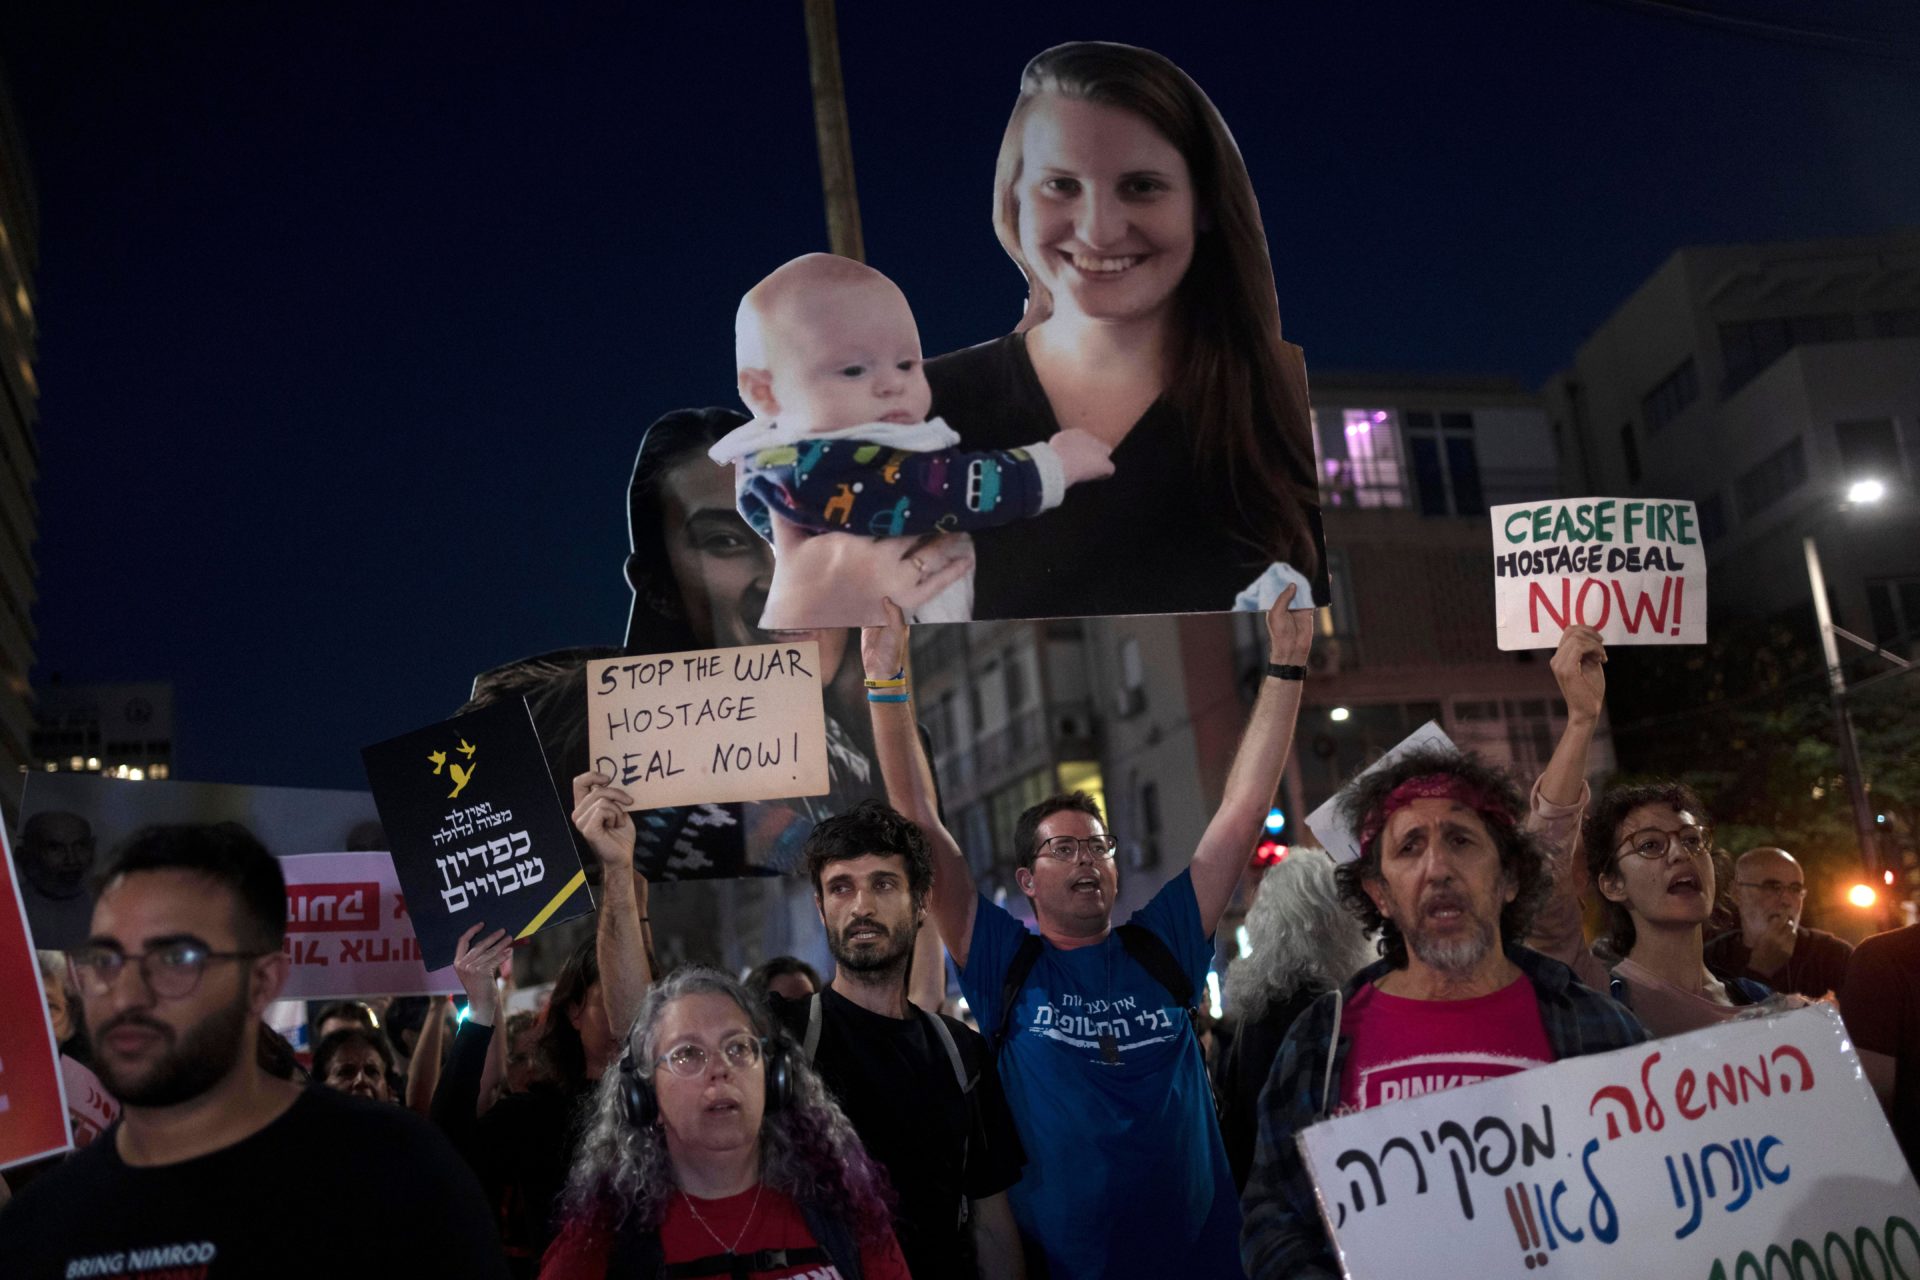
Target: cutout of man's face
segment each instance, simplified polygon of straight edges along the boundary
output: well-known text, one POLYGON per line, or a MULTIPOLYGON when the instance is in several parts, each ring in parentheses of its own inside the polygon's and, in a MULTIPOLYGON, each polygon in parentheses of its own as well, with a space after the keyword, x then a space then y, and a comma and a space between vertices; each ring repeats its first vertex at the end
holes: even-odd
POLYGON ((96 851, 94 834, 87 819, 77 814, 61 811, 45 811, 28 818, 22 828, 20 847, 20 869, 37 892, 46 898, 67 899, 82 896, 94 866, 96 851))

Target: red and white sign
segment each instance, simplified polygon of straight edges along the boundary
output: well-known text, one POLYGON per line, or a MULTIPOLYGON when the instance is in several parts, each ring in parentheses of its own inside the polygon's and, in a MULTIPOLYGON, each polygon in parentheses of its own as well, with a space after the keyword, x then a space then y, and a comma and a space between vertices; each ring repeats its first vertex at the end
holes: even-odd
POLYGON ((64 1080, 34 947, 15 875, 13 855, 4 830, 0 829, 0 904, 0 1009, 7 1012, 0 1020, 0 1169, 66 1151, 73 1145, 64 1080))
POLYGON ((389 854, 380 851, 287 855, 279 859, 289 895, 286 951, 293 963, 281 999, 304 1000, 386 995, 453 994, 462 990, 452 967, 427 971, 389 854))
POLYGON ((92 1071, 71 1057, 61 1055, 60 1066, 68 1097, 74 1147, 85 1148, 110 1126, 120 1113, 120 1104, 107 1091, 104 1085, 92 1071))

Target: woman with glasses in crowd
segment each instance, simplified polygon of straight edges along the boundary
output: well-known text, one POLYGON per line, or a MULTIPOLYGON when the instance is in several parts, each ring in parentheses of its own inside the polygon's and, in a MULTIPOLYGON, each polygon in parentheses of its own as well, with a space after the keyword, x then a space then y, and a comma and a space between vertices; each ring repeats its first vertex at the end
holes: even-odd
POLYGON ((1672 782, 1613 787, 1588 811, 1587 758, 1605 696, 1605 649, 1596 630, 1575 626, 1564 633, 1551 665, 1567 706, 1568 724, 1551 760, 1533 789, 1530 823, 1554 852, 1554 895, 1535 920, 1528 945, 1569 965, 1583 983, 1628 1005, 1653 1037, 1665 1037, 1714 1025, 1773 995, 1763 984, 1740 978, 1721 979, 1709 970, 1703 957, 1706 929, 1716 901, 1716 870, 1711 828, 1702 803, 1687 786, 1672 782), (1585 945, 1580 892, 1583 883, 1601 896, 1607 925, 1603 941, 1614 962, 1610 968, 1585 945), (1584 853, 1586 875, 1578 869, 1584 853))
POLYGON ((1611 970, 1609 986, 1616 999, 1628 1004, 1653 1036, 1662 1037, 1699 1029, 1736 1016, 1745 1007, 1769 999, 1770 990, 1750 979, 1717 977, 1704 960, 1705 932, 1715 899, 1717 871, 1710 829, 1703 806, 1687 786, 1670 782, 1612 788, 1606 792, 1584 824, 1590 881, 1604 903, 1607 943, 1618 959, 1611 970))
POLYGON ((822 1273, 829 1265, 847 1280, 904 1280, 909 1274, 892 1231, 884 1179, 804 1058, 778 1041, 765 1006, 735 980, 715 970, 691 966, 650 988, 617 1069, 602 1078, 563 1203, 563 1226, 542 1267, 543 1280, 584 1280, 589 1277, 713 1276, 771 1280, 822 1273))

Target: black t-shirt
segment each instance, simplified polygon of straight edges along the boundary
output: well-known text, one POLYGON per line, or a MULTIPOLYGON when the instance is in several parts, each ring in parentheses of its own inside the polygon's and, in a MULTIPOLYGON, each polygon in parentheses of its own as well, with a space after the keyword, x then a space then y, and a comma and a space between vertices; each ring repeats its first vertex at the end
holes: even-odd
POLYGON ((1238 1023, 1221 1070, 1218 1091, 1221 1100, 1220 1127, 1237 1190, 1243 1192, 1250 1173, 1257 1144, 1259 1117, 1258 1099, 1268 1080, 1280 1047, 1293 1023, 1325 991, 1303 986, 1286 998, 1272 1003, 1258 1019, 1238 1023))
POLYGON ((1745 977, 1766 984, 1776 992, 1801 995, 1817 999, 1839 990, 1845 979, 1853 948, 1842 939, 1822 931, 1801 927, 1796 930, 1794 950, 1783 970, 1772 974, 1761 973, 1750 968, 1751 954, 1738 927, 1704 944, 1704 961, 1713 972, 1724 977, 1745 977))
POLYGON ((541 1257, 554 1235, 554 1207, 564 1187, 591 1093, 587 1088, 571 1091, 543 1082, 527 1092, 504 1096, 482 1116, 476 1116, 481 1079, 494 1028, 470 1021, 462 1024, 432 1100, 432 1117, 477 1175, 495 1216, 512 1273, 522 1278, 536 1275, 541 1257))
MULTIPOLYGON (((886 1168, 899 1197, 895 1231, 914 1280, 977 1276, 970 1230, 961 1231, 958 1218, 962 1194, 973 1201, 999 1194, 1018 1181, 1024 1157, 985 1038, 956 1020, 943 1019, 955 1040, 969 1078, 979 1079, 970 1096, 963 1096, 944 1047, 923 1014, 900 1020, 872 1013, 828 988, 822 995, 822 1028, 814 1064, 871 1156, 886 1168)), ((799 1045, 804 1039, 810 1003, 769 995, 774 1016, 799 1045)))
POLYGON ((403 1108, 313 1087, 267 1127, 229 1147, 191 1160, 158 1167, 130 1167, 117 1155, 117 1125, 57 1169, 38 1179, 0 1214, 0 1274, 11 1280, 60 1280, 95 1276, 139 1280, 247 1280, 263 1277, 333 1279, 357 1269, 423 1280, 506 1280, 505 1263, 478 1184, 442 1135, 403 1108))
POLYGON ((1839 1005, 1847 1029, 1859 1048, 1894 1058, 1896 1066, 1895 1087, 1890 1110, 1891 1123, 1911 1169, 1920 1170, 1920 925, 1908 926, 1865 939, 1852 953, 1849 971, 1839 990, 1839 1005))
MULTIPOLYGON (((1234 534, 1233 504, 1196 467, 1190 431, 1165 399, 1155 402, 1113 452, 1114 476, 1070 488, 1062 505, 1030 519, 973 533, 977 559, 975 617, 985 619, 1080 616, 1151 612, 1217 612, 1231 609, 1235 596, 1253 582, 1268 562, 1234 534)), ((935 412, 947 420, 967 449, 1007 449, 1043 442, 1060 429, 1019 334, 936 358, 926 365, 935 412)))

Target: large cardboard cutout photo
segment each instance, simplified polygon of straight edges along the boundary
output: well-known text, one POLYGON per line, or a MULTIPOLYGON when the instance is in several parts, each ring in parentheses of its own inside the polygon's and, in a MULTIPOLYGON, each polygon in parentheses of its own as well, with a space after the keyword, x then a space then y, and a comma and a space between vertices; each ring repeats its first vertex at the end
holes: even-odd
MULTIPOLYGON (((1303 356, 1283 339, 1263 224, 1239 150, 1211 101, 1179 68, 1158 54, 1124 45, 1079 42, 1046 51, 1027 66, 992 178, 994 232, 1026 280, 1025 310, 1014 333, 925 361, 912 304, 882 272, 844 258, 808 253, 774 269, 741 300, 734 337, 739 397, 750 415, 709 445, 707 465, 722 466, 729 499, 774 565, 744 621, 773 630, 882 622, 881 599, 892 598, 923 622, 1263 608, 1290 581, 1328 600, 1303 356)), ((724 548, 689 523, 663 550, 680 560, 757 559, 747 547, 724 548)), ((683 498, 716 485, 692 462, 666 486, 683 498)), ((640 565, 634 580, 636 614, 655 566, 640 565)))

